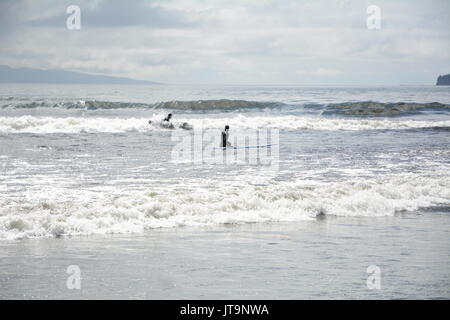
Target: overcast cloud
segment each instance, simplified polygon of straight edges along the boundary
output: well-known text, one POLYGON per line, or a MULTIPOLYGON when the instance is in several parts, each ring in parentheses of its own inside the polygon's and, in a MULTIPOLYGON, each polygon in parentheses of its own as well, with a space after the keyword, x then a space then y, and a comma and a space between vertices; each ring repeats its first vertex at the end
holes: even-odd
POLYGON ((391 0, 387 1, 343 0, 316 1, 284 0, 209 0, 147 0, 130 1, 114 0, 79 1, 43 0, 0 0, 0 64, 13 66, 76 71, 120 76, 171 83, 331 85, 329 84, 433 84, 439 74, 450 73, 450 1, 446 0, 391 0), (66 7, 75 3, 81 7, 81 31, 71 31, 66 28, 66 7), (382 15, 381 30, 370 30, 366 28, 367 6, 372 4, 379 5, 382 15))

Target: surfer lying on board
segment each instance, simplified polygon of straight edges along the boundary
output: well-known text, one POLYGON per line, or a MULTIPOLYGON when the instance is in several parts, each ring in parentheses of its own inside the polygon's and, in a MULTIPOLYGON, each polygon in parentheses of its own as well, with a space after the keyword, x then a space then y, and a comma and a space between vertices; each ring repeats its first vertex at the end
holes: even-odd
POLYGON ((172 114, 170 113, 169 113, 166 118, 163 119, 163 122, 170 122, 171 118, 172 118, 172 114))
POLYGON ((226 125, 224 130, 221 133, 221 147, 225 148, 227 147, 231 147, 231 143, 228 141, 229 133, 229 127, 230 126, 226 125))
POLYGON ((170 120, 171 120, 172 116, 172 115, 170 112, 163 120, 161 124, 162 127, 169 129, 174 129, 174 126, 170 120))
MULTIPOLYGON (((168 129, 175 129, 175 125, 171 122, 172 116, 172 115, 170 112, 161 122, 157 121, 148 120, 149 125, 158 125, 163 128, 168 129)), ((184 122, 180 124, 176 124, 177 127, 186 130, 192 130, 193 128, 194 127, 190 124, 186 122, 184 122)))
MULTIPOLYGON (((160 124, 160 126, 166 128, 173 129, 174 127, 170 120, 171 120, 172 116, 172 115, 170 112, 162 121, 160 124)), ((152 124, 152 120, 149 120, 148 123, 151 124, 152 124)))

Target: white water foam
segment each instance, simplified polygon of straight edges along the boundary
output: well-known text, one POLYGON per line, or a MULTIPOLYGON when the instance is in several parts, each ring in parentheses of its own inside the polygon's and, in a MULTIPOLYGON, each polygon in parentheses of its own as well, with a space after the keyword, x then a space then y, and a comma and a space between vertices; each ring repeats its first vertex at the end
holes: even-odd
MULTIPOLYGON (((387 119, 352 119, 290 116, 272 116, 246 117, 241 115, 228 118, 204 118, 200 119, 176 118, 175 125, 187 122, 195 128, 214 129, 222 129, 225 123, 234 129, 246 129, 273 128, 291 130, 299 129, 322 130, 371 130, 425 128, 436 127, 450 127, 450 120, 440 121, 430 121, 387 119)), ((22 117, 0 117, 0 132, 5 133, 80 133, 87 132, 91 133, 102 132, 144 132, 154 130, 168 130, 157 125, 153 126, 148 124, 149 119, 139 118, 96 118, 68 117, 64 118, 48 117, 20 116, 22 117)), ((161 120, 160 116, 154 115, 150 120, 156 121, 161 120)))
POLYGON ((303 181, 274 183, 269 186, 255 186, 237 182, 233 185, 228 184, 217 186, 213 189, 203 188, 191 188, 182 189, 178 186, 171 189, 121 190, 112 187, 87 190, 77 190, 54 186, 48 188, 44 191, 28 191, 18 196, 13 197, 3 194, 0 198, 0 239, 12 239, 117 233, 139 233, 152 228, 264 222, 273 222, 307 220, 315 219, 318 215, 357 216, 366 216, 371 217, 391 215, 397 212, 414 211, 420 208, 436 205, 448 206, 450 202, 450 179, 446 176, 436 176, 424 177, 412 174, 399 175, 380 179, 364 179, 358 178, 348 181, 332 182, 303 181))

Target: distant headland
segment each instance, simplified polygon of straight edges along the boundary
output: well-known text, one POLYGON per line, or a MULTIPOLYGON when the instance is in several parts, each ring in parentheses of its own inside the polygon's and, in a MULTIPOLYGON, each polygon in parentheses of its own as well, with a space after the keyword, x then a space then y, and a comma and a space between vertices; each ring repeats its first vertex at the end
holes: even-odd
POLYGON ((450 85, 450 74, 446 74, 448 75, 441 75, 438 77, 436 85, 450 85))
POLYGON ((61 70, 46 70, 27 68, 13 68, 4 65, 0 65, 0 83, 52 83, 75 84, 139 84, 156 85, 161 83, 150 81, 130 79, 130 78, 88 74, 61 70))

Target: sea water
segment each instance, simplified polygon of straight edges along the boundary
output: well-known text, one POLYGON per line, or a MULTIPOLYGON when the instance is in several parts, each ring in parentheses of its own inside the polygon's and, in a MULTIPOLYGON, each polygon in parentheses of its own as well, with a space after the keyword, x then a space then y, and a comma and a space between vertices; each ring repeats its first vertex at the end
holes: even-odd
POLYGON ((232 298, 233 294, 250 298, 372 297, 364 279, 366 267, 374 263, 390 270, 386 276, 396 286, 373 297, 384 298, 449 298, 450 156, 450 89, 443 87, 333 87, 205 86, 177 86, 25 85, 5 84, 0 87, 0 244, 2 251, 0 297, 73 297, 73 291, 54 288, 32 280, 39 276, 51 279, 56 264, 63 279, 66 266, 81 259, 90 272, 106 272, 108 263, 99 256, 102 251, 118 264, 113 276, 103 282, 108 290, 93 290, 102 281, 94 277, 89 284, 91 291, 77 297, 208 298, 232 298), (192 137, 202 131, 218 138, 225 125, 230 125, 230 140, 235 146, 241 136, 260 132, 276 133, 276 147, 272 152, 276 165, 265 171, 265 166, 245 161, 225 163, 176 158, 173 152, 180 140, 174 137, 192 137), (141 268, 163 268, 165 275, 153 272, 151 277, 144 272, 136 278, 124 264, 142 262, 141 268), (157 125, 169 112, 173 114, 174 130, 157 125), (326 286, 314 271, 342 279, 326 286), (190 271, 198 275, 189 281, 180 277, 190 271), (402 282, 401 269, 415 278, 402 282), (222 267, 224 259, 232 259, 233 268, 222 267), (226 251, 226 257, 220 255, 210 241, 226 251), (203 273, 197 271, 199 259, 205 262, 203 273), (255 260, 246 262, 242 257, 250 255, 255 252, 255 260), (143 284, 127 286, 126 278, 143 284), (178 128, 187 122, 193 130, 178 128), (81 248, 79 256, 68 247, 81 248), (269 256, 259 250, 267 245, 269 256), (301 278, 305 286, 293 285, 301 278), (247 279, 249 287, 242 286, 242 279, 247 279), (228 246, 234 236, 233 250, 228 246))

